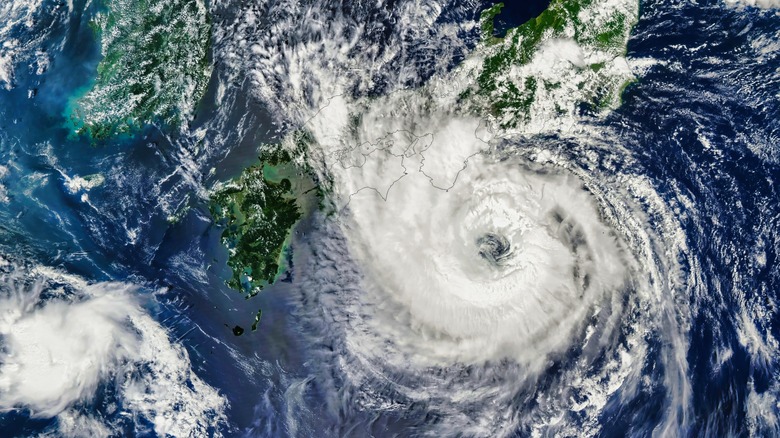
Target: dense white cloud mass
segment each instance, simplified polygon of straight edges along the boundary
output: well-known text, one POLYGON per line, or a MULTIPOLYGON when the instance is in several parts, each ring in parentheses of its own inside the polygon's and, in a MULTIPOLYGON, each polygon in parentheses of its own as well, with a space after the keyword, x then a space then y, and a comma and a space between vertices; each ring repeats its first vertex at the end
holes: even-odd
MULTIPOLYGON (((629 399, 659 383, 665 386, 668 407, 658 429, 685 427, 690 401, 687 366, 681 358, 686 350, 686 310, 671 303, 690 292, 678 278, 681 261, 689 256, 678 221, 613 133, 592 128, 599 116, 583 116, 578 108, 600 85, 616 92, 608 105, 619 105, 619 90, 634 77, 622 50, 607 50, 573 39, 576 29, 568 27, 559 36, 544 32, 528 63, 498 71, 502 80, 521 85, 532 79, 539 84, 521 123, 511 127, 466 96, 497 46, 481 45, 451 70, 441 61, 430 78, 405 68, 434 53, 451 60, 450 37, 457 33, 454 24, 438 22, 447 2, 399 2, 383 10, 404 12, 383 34, 384 41, 371 40, 371 29, 348 25, 357 19, 327 1, 313 1, 291 11, 280 11, 269 2, 270 24, 252 10, 235 22, 236 35, 220 36, 229 66, 244 68, 256 85, 256 93, 276 111, 280 124, 297 128, 284 142, 293 152, 305 147, 305 164, 320 176, 335 210, 317 226, 309 267, 298 272, 303 291, 298 311, 315 328, 313 342, 330 344, 316 353, 330 366, 313 379, 331 387, 333 396, 325 410, 340 419, 344 405, 371 412, 402 412, 407 417, 416 407, 441 420, 432 426, 431 434, 490 436, 521 434, 588 436, 600 432, 599 418, 617 392, 629 399), (392 49, 429 26, 428 51, 399 54, 392 49), (649 379, 642 369, 647 363, 661 363, 649 379), (379 80, 387 84, 381 95, 368 96, 379 80), (663 348, 650 344, 661 337, 663 348)), ((577 19, 595 29, 616 15, 632 22, 638 14, 635 1, 604 0, 582 9, 577 19)), ((459 30, 473 29, 474 21, 458 20, 459 30)))
POLYGON ((115 425, 110 421, 87 417, 72 408, 90 402, 101 385, 116 385, 118 410, 134 417, 150 422, 158 435, 199 436, 225 422, 226 400, 191 371, 187 353, 182 346, 171 341, 166 330, 150 317, 140 304, 138 287, 122 283, 106 283, 88 284, 77 278, 63 276, 53 271, 38 269, 36 273, 6 272, 0 279, 0 336, 3 342, 0 357, 0 410, 28 409, 35 418, 58 417, 59 433, 69 436, 85 436, 86 431, 101 436, 100 430, 112 431, 115 425))
POLYGON ((735 7, 746 7, 744 6, 755 7, 765 9, 773 9, 780 8, 780 1, 776 0, 725 0, 725 4, 735 7))
POLYGON ((568 347, 573 331, 592 310, 589 305, 624 287, 626 271, 617 237, 602 223, 593 200, 573 175, 551 173, 540 168, 536 172, 510 155, 499 161, 481 156, 471 158, 449 191, 437 190, 423 174, 413 175, 396 183, 386 201, 372 193, 355 195, 350 204, 350 234, 356 256, 370 275, 371 283, 402 305, 409 313, 414 325, 437 334, 439 340, 419 349, 419 358, 430 356, 433 360, 477 362, 506 357, 526 363, 544 361, 544 353, 568 347))
MULTIPOLYGON (((313 272, 299 272, 305 291, 301 304, 306 319, 318 321, 317 337, 334 342, 332 362, 346 376, 334 399, 349 399, 363 409, 387 411, 408 409, 409 403, 422 403, 449 420, 434 428, 440 433, 503 436, 519 431, 591 435, 599 433, 599 418, 618 389, 627 398, 660 383, 669 388, 668 403, 683 410, 669 410, 661 426, 675 428, 687 420, 677 414, 688 408, 690 395, 686 364, 679 358, 686 350, 685 309, 670 304, 688 292, 680 278, 678 260, 688 257, 685 240, 666 205, 643 177, 613 170, 627 164, 619 149, 581 137, 583 144, 531 141, 521 147, 500 141, 480 152, 468 148, 481 143, 472 136, 447 136, 446 148, 455 155, 468 156, 465 165, 455 166, 442 189, 426 173, 435 163, 404 158, 401 176, 388 190, 351 190, 391 168, 392 152, 381 162, 375 151, 368 156, 380 164, 333 172, 334 183, 351 188, 335 194, 343 201, 337 223, 317 233, 313 272), (662 372, 648 380, 641 368, 650 360, 665 364, 662 372), (667 340, 666 347, 655 349, 648 344, 655 335, 667 340), (547 374, 554 363, 561 367, 554 375, 547 374)), ((434 136, 443 128, 430 124, 434 136)))
POLYGON ((39 74, 43 72, 48 64, 48 56, 42 51, 36 50, 49 33, 48 23, 41 23, 44 12, 50 16, 67 16, 72 8, 71 2, 45 6, 43 0, 5 0, 0 5, 0 88, 12 89, 15 75, 14 68, 20 57, 25 57, 33 61, 30 66, 39 74))
POLYGON ((128 324, 128 313, 132 314, 141 311, 128 292, 128 286, 117 284, 88 286, 85 291, 89 298, 74 303, 58 300, 40 303, 41 284, 36 284, 31 291, 20 291, 4 299, 0 305, 4 310, 0 333, 3 337, 4 349, 0 371, 1 402, 4 410, 19 405, 28 406, 35 416, 46 417, 55 416, 74 403, 92 395, 100 380, 120 362, 138 354, 139 340, 128 324))

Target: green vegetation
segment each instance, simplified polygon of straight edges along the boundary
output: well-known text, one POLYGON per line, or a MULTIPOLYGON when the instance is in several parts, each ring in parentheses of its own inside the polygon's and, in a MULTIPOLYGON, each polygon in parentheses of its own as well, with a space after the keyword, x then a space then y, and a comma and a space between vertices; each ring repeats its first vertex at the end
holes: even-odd
POLYGON ((483 11, 480 16, 480 28, 483 41, 490 43, 500 42, 501 38, 496 38, 494 34, 495 30, 495 18, 500 13, 504 6, 504 3, 498 3, 483 11))
MULTIPOLYGON (((553 78, 510 74, 513 68, 520 68, 530 63, 544 40, 555 38, 571 40, 586 52, 598 51, 603 60, 624 55, 626 42, 635 18, 619 4, 603 5, 596 0, 552 0, 548 8, 537 17, 515 28, 509 30, 503 38, 495 36, 494 22, 504 5, 499 3, 481 12, 480 27, 486 54, 474 86, 461 93, 461 100, 473 96, 485 104, 490 114, 500 119, 503 128, 510 128, 530 120, 531 107, 540 90, 549 98, 570 100, 571 96, 560 96, 556 94, 561 84, 553 78)), ((605 70, 606 63, 602 61, 588 66, 584 81, 578 87, 582 92, 582 103, 597 109, 607 108, 619 100, 614 96, 626 78, 616 78, 605 70)), ((562 109, 559 102, 555 102, 555 108, 562 109)), ((483 104, 477 103, 478 107, 484 108, 483 104)), ((569 104, 569 112, 574 107, 569 104)))
MULTIPOLYGON (((253 332, 256 331, 262 314, 261 308, 256 314, 253 322, 251 326, 251 329, 253 332)), ((236 324, 232 329, 232 333, 236 336, 240 336, 246 331, 243 327, 236 324)))
POLYGON ((499 114, 505 110, 510 109, 525 121, 529 118, 531 105, 533 104, 536 95, 537 87, 537 81, 535 77, 527 77, 524 82, 524 87, 521 91, 512 81, 505 84, 507 89, 505 93, 499 95, 494 101, 491 110, 493 114, 499 114))
POLYGON ((207 10, 203 0, 112 0, 104 3, 105 8, 90 24, 101 41, 102 59, 97 68, 97 76, 92 86, 71 101, 67 114, 71 127, 76 133, 88 135, 97 140, 103 140, 153 122, 159 122, 176 127, 188 119, 205 91, 211 72, 208 56, 211 29, 207 10))
POLYGON ((625 42, 627 35, 626 16, 623 14, 618 12, 605 24, 595 38, 597 43, 604 49, 621 49, 625 42))
MULTIPOLYGON (((262 145, 258 164, 246 168, 239 177, 219 188, 212 194, 209 206, 215 223, 224 228, 220 237, 229 252, 227 264, 233 270, 227 285, 240 292, 248 299, 254 296, 277 280, 287 269, 286 263, 290 258, 290 240, 292 231, 303 216, 319 207, 323 198, 321 186, 316 183, 309 168, 304 167, 306 150, 312 139, 310 133, 300 129, 287 138, 292 142, 287 146, 294 150, 295 157, 280 145, 262 145)), ((251 326, 252 332, 257 329, 262 313, 261 308, 254 316, 251 326)), ((233 333, 238 337, 246 331, 240 326, 234 326, 233 333)))
POLYGON ((258 325, 261 317, 262 315, 262 310, 258 310, 258 311, 256 314, 252 325, 251 328, 252 331, 256 331, 258 325))
POLYGON ((221 239, 229 251, 228 266, 234 271, 227 283, 230 287, 245 293, 247 298, 252 297, 265 287, 275 282, 279 275, 285 271, 285 260, 291 231, 311 204, 309 195, 316 192, 316 187, 312 180, 298 169, 289 155, 279 148, 268 151, 261 156, 261 164, 246 168, 238 178, 217 191, 211 198, 210 209, 215 222, 225 227, 221 239))

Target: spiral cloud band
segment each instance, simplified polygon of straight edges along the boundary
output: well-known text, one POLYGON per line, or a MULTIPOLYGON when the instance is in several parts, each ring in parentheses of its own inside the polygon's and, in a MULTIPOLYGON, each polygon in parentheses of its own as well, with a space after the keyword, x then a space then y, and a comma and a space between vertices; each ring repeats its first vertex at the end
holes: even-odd
MULTIPOLYGON (((624 396, 652 390, 654 382, 663 382, 669 405, 688 406, 687 368, 681 356, 685 350, 686 311, 672 304, 688 291, 680 273, 688 255, 680 229, 669 210, 626 152, 607 141, 613 133, 582 130, 568 139, 497 135, 479 120, 426 111, 426 100, 398 93, 363 109, 359 128, 349 129, 352 102, 335 97, 307 125, 315 134, 322 173, 332 181, 332 195, 339 220, 322 229, 313 258, 318 265, 315 273, 301 271, 307 292, 301 304, 306 320, 322 320, 314 336, 343 341, 336 350, 349 355, 329 357, 347 375, 343 398, 361 400, 366 409, 402 409, 410 403, 422 403, 454 421, 436 429, 438 434, 464 430, 476 435, 504 435, 516 430, 595 434, 608 399, 619 389, 624 396), (574 421, 555 422, 573 414, 590 428, 573 430, 574 421), (652 378, 641 373, 647 363, 663 363, 652 378), (308 314, 312 300, 327 310, 327 316, 308 314)), ((673 427, 685 421, 683 411, 669 410, 664 423, 673 427)))
MULTIPOLYGON (((220 42, 239 54, 256 87, 257 95, 276 110, 279 124, 291 130, 283 143, 319 176, 333 208, 316 219, 296 247, 295 276, 300 292, 290 298, 317 364, 295 394, 318 391, 328 395, 328 405, 311 411, 302 396, 286 401, 297 410, 289 419, 299 432, 326 414, 342 436, 361 429, 366 416, 379 434, 389 432, 380 425, 401 423, 399 434, 442 436, 593 436, 603 430, 604 416, 637 400, 655 405, 654 433, 663 436, 688 428, 693 420, 691 382, 687 359, 692 297, 703 292, 698 258, 688 247, 679 214, 693 202, 685 191, 673 186, 664 194, 623 138, 619 124, 602 124, 600 117, 582 118, 579 103, 608 88, 618 91, 643 68, 623 55, 579 43, 565 35, 541 41, 530 63, 499 73, 516 84, 540 83, 525 112, 525 124, 490 114, 490 109, 470 107, 468 96, 491 49, 480 46, 450 70, 448 61, 469 50, 470 39, 452 37, 479 25, 467 19, 446 20, 441 3, 402 2, 381 17, 387 41, 378 41, 358 9, 345 11, 325 1, 314 1, 321 8, 287 11, 268 6, 275 19, 269 29, 258 30, 257 19, 236 22, 242 32, 236 42, 225 36, 220 42), (394 44, 424 34, 442 47, 396 52, 394 44), (406 65, 432 64, 437 74, 412 76, 406 65)), ((579 13, 580 20, 597 25, 613 12, 636 17, 635 3, 609 0, 579 13)))
MULTIPOLYGON (((329 339, 335 344, 320 353, 346 375, 336 389, 341 400, 357 400, 364 410, 403 410, 419 402, 450 421, 435 428, 436 432, 502 436, 518 430, 592 434, 598 432, 597 419, 618 387, 624 396, 664 389, 669 405, 687 406, 687 370, 678 357, 685 351, 684 316, 671 305, 685 285, 676 283, 677 261, 654 248, 660 239, 672 242, 663 249, 684 258, 683 248, 675 248, 675 224, 660 224, 658 229, 645 221, 643 210, 663 209, 641 179, 622 180, 637 197, 622 192, 605 199, 602 184, 620 184, 595 173, 589 178, 565 168, 575 163, 550 162, 544 149, 534 158, 513 153, 483 154, 473 157, 448 192, 433 187, 427 177, 410 175, 394 185, 385 200, 372 190, 352 198, 339 228, 327 224, 315 235, 318 243, 312 255, 318 266, 313 272, 299 272, 305 283, 300 309, 305 321, 317 321, 312 333, 314 339, 329 339), (571 421, 549 423, 574 414, 589 428, 574 430, 571 421), (666 364, 647 375, 642 370, 649 363, 666 364)), ((672 409, 665 424, 675 425, 682 421, 672 409)))
POLYGON ((566 345, 573 329, 581 323, 592 304, 623 287, 625 272, 617 239, 599 219, 599 214, 588 194, 573 176, 534 172, 512 157, 499 161, 479 156, 461 173, 456 184, 446 192, 433 187, 425 177, 405 179, 396 184, 386 201, 373 194, 371 199, 351 203, 353 247, 359 259, 369 261, 367 269, 374 284, 409 312, 412 324, 421 332, 429 332, 440 342, 434 353, 466 361, 477 361, 504 355, 527 362, 538 358, 538 350, 556 349, 566 345))

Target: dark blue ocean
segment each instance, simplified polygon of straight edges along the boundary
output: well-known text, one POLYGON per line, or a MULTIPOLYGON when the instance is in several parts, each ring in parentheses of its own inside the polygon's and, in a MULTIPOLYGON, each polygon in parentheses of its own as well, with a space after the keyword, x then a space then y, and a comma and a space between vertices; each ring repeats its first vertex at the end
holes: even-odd
MULTIPOLYGON (((46 1, 35 27, 16 31, 44 34, 40 47, 52 60, 40 75, 30 57, 20 56, 12 89, 0 89, 0 163, 9 169, 0 182, 7 189, 8 202, 0 205, 0 253, 19 266, 48 265, 94 282, 117 281, 138 284, 150 297, 147 310, 187 349, 194 372, 229 400, 227 436, 288 436, 292 383, 306 379, 319 364, 307 357, 306 323, 295 317, 296 278, 292 274, 249 301, 223 283, 230 274, 226 264, 227 250, 220 245, 221 229, 212 223, 206 200, 209 187, 239 175, 242 169, 256 162, 258 144, 278 140, 278 132, 265 108, 249 96, 248 83, 230 94, 228 108, 216 104, 216 89, 222 73, 219 64, 189 130, 206 129, 203 139, 163 126, 150 126, 125 138, 96 143, 68 132, 65 116, 69 100, 94 79, 101 49, 87 23, 96 10, 94 3, 76 0, 71 14, 59 13, 58 1, 46 1), (106 180, 100 187, 70 191, 69 178, 102 173, 106 180), (248 327, 258 309, 264 310, 259 330, 235 337, 230 329, 236 324, 248 327)), ((770 396, 769 413, 779 416, 780 357, 756 360, 757 353, 740 330, 741 318, 751 318, 763 339, 780 339, 780 271, 777 267, 780 242, 780 119, 780 17, 775 10, 727 7, 720 1, 648 1, 641 1, 640 19, 628 44, 628 59, 653 61, 624 92, 622 106, 600 124, 620 134, 619 142, 642 161, 636 165, 661 196, 678 199, 682 193, 690 202, 676 212, 699 266, 686 266, 686 275, 706 292, 674 304, 691 309, 687 364, 691 386, 689 427, 677 431, 677 436, 748 436, 750 394, 770 396), (721 367, 714 368, 715 356, 726 348, 732 352, 721 367)), ((659 386, 628 401, 613 393, 602 416, 602 436, 650 436, 668 407, 665 387, 659 386)), ((344 409, 350 423, 367 425, 342 430, 333 415, 309 416, 305 430, 322 430, 324 436, 413 436, 427 424, 447 419, 421 416, 410 407, 414 417, 344 409)), ((55 429, 57 418, 35 418, 24 408, 0 414, 0 436, 35 436, 55 429)), ((123 425, 125 434, 132 435, 136 424, 113 409, 110 385, 105 385, 93 400, 78 407, 123 425)), ((498 31, 521 22, 540 8, 511 5, 499 19, 498 31)), ((307 217, 297 230, 294 245, 317 245, 306 238, 307 217)), ((302 395, 307 406, 316 407, 324 395, 315 390, 302 395)), ((759 436, 780 433, 779 424, 754 429, 759 436)))

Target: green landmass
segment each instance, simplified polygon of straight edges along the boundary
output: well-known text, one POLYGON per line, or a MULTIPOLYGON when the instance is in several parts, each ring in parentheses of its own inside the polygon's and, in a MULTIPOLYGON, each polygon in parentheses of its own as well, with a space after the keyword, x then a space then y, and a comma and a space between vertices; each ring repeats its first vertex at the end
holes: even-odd
POLYGON ((494 37, 495 27, 495 19, 500 13, 504 6, 504 3, 498 3, 483 11, 480 16, 480 28, 483 41, 484 41, 490 44, 500 42, 501 38, 494 37))
POLYGON ((112 0, 103 2, 104 8, 90 24, 101 43, 102 59, 99 64, 95 81, 71 100, 66 115, 71 129, 78 134, 90 135, 94 140, 103 140, 119 134, 125 134, 143 125, 157 122, 172 126, 179 126, 188 120, 206 89, 211 72, 208 57, 211 27, 208 12, 203 0, 112 0))
POLYGON ((247 298, 254 296, 265 287, 274 283, 286 268, 285 263, 291 232, 305 212, 316 206, 317 187, 307 173, 302 171, 293 161, 291 156, 279 147, 265 152, 260 158, 260 164, 246 168, 238 178, 219 189, 211 196, 210 209, 215 222, 225 227, 222 236, 222 241, 229 251, 228 265, 232 270, 232 277, 226 282, 230 287, 244 293, 247 298))
MULTIPOLYGON (((253 332, 256 331, 262 314, 262 309, 257 311, 254 320, 251 326, 251 329, 253 332)), ((235 325, 232 329, 232 333, 236 336, 240 336, 245 333, 245 329, 239 325, 235 325)))
MULTIPOLYGON (((503 3, 496 4, 482 12, 480 19, 480 27, 486 54, 475 84, 460 95, 461 101, 477 101, 477 107, 488 107, 488 113, 504 121, 501 127, 510 128, 529 120, 530 107, 538 96, 538 87, 542 84, 548 92, 558 87, 560 83, 550 82, 544 78, 527 77, 518 81, 507 74, 514 67, 519 67, 529 64, 540 47, 542 41, 554 38, 571 39, 581 47, 590 51, 598 51, 608 56, 619 57, 625 54, 628 36, 636 19, 630 10, 624 11, 617 8, 611 11, 606 8, 596 12, 601 6, 597 0, 552 0, 548 8, 535 18, 517 27, 508 30, 503 38, 494 34, 494 21, 504 7, 503 3), (610 14, 606 20, 595 20, 600 14, 610 14), (588 12, 586 20, 582 21, 583 11, 588 12)), ((593 75, 582 74, 584 79, 578 84, 583 103, 597 110, 608 108, 619 102, 620 94, 627 84, 625 79, 598 72, 606 65, 602 62, 596 62, 582 69, 586 74, 588 69, 593 75)))

